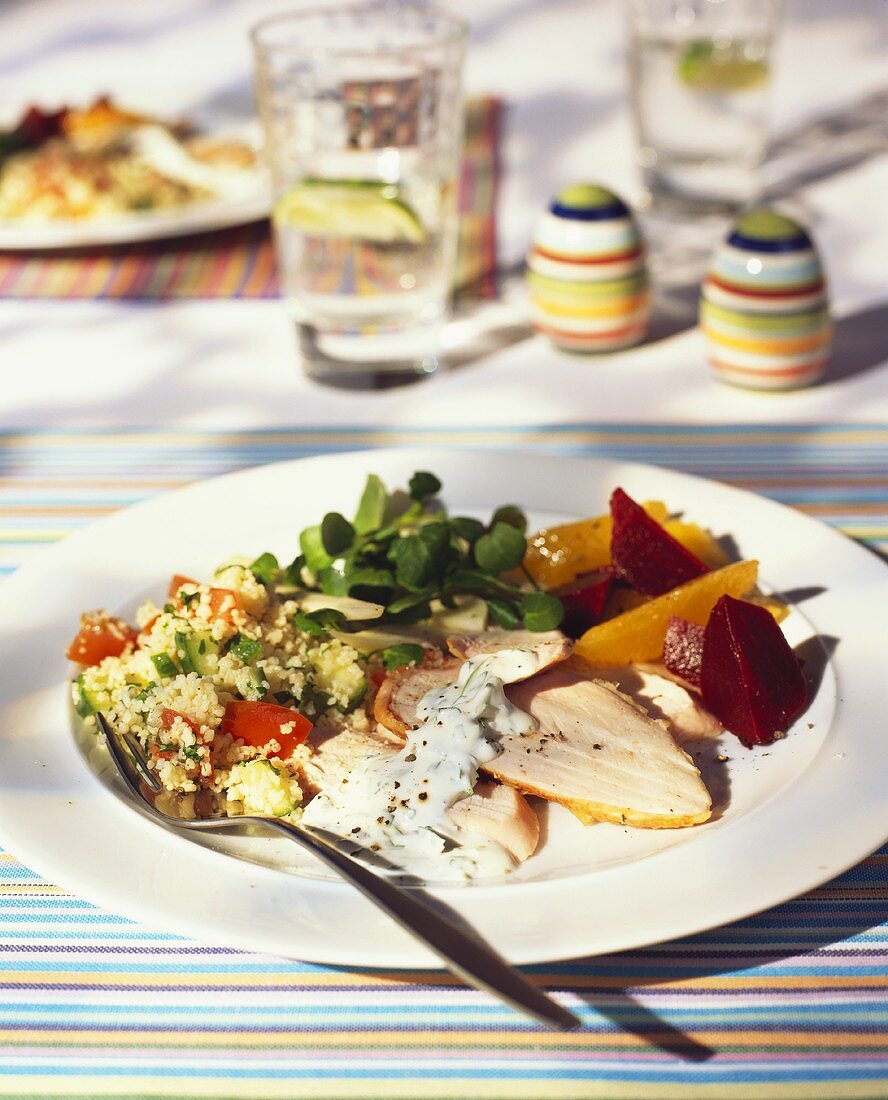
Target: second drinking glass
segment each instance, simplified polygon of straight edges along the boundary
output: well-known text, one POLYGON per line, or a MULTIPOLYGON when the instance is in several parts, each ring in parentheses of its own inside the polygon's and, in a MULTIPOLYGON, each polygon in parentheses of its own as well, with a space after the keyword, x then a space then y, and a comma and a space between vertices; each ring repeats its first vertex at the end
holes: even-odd
POLYGON ((647 194, 656 207, 685 209, 691 212, 729 212, 754 199, 758 187, 757 172, 766 150, 768 102, 772 71, 772 47, 779 20, 780 0, 628 0, 630 77, 640 165, 647 194))

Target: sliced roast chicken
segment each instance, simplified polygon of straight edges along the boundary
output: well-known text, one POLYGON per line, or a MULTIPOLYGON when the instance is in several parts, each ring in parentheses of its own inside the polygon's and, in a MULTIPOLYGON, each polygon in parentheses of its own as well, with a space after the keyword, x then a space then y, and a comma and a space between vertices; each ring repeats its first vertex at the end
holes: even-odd
POLYGON ((721 724, 703 705, 697 692, 687 686, 661 665, 638 664, 618 666, 601 665, 586 666, 586 674, 613 684, 620 692, 642 706, 651 717, 665 719, 673 736, 681 743, 717 736, 722 730, 721 724))
MULTIPOLYGON (((618 686, 578 663, 560 664, 570 654, 570 643, 556 631, 549 635, 507 631, 447 640, 449 649, 462 660, 508 648, 534 648, 540 659, 540 670, 529 679, 506 688, 509 699, 536 720, 536 730, 530 733, 500 737, 500 753, 482 769, 487 775, 521 791, 563 804, 583 822, 603 821, 649 828, 669 828, 693 825, 707 820, 711 812, 711 798, 692 759, 675 743, 667 723, 624 694, 618 686)), ((461 660, 434 667, 401 670, 386 679, 376 699, 375 717, 383 728, 402 735, 421 724, 416 709, 426 692, 443 687, 455 679, 461 660)), ((666 688, 658 694, 660 713, 666 713, 666 688)), ((672 711, 678 715, 688 704, 672 701, 672 711)))
POLYGON ((446 643, 449 650, 460 662, 509 649, 518 649, 533 652, 539 661, 538 672, 569 657, 573 648, 572 642, 561 631, 535 632, 524 630, 500 630, 478 635, 457 635, 448 637, 446 643))
POLYGON ((517 863, 521 863, 533 854, 539 841, 540 827, 536 812, 521 792, 515 788, 498 782, 481 780, 477 783, 471 795, 457 802, 450 808, 449 817, 458 827, 483 834, 501 845, 517 863))
MULTIPOLYGON (((455 826, 486 836, 500 844, 516 862, 522 862, 535 852, 539 839, 539 821, 533 807, 518 790, 495 782, 482 780, 476 784, 473 794, 452 805, 449 815, 455 826)), ((304 768, 304 777, 312 794, 340 783, 362 762, 371 756, 399 751, 402 739, 380 727, 379 731, 364 733, 352 730, 343 730, 314 744, 313 754, 304 768)))
POLYGON ((485 767, 488 774, 519 789, 565 805, 584 823, 603 821, 655 829, 689 826, 709 819, 712 801, 692 759, 676 744, 665 721, 655 719, 611 684, 588 676, 581 671, 561 666, 507 690, 510 701, 537 720, 537 730, 529 734, 500 738, 501 753, 485 767))

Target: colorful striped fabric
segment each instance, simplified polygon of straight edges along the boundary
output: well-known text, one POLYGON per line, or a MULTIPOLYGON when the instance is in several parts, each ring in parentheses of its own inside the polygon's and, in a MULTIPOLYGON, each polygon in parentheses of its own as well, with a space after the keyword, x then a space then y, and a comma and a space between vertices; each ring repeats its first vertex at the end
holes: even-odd
MULTIPOLYGON (((0 297, 22 299, 134 299, 151 300, 241 298, 272 298, 278 295, 278 280, 268 223, 264 222, 182 238, 93 249, 35 253, 0 253, 0 297)), ((499 171, 498 153, 501 101, 487 97, 470 100, 467 108, 464 153, 459 193, 460 233, 455 284, 460 295, 482 298, 494 297, 497 292, 495 202, 499 171)))
MULTIPOLYGON (((234 952, 143 927, 67 894, 17 863, 12 853, 0 854, 0 1096, 101 1098, 374 1098, 675 1100, 773 1098, 883 1098, 888 1095, 888 861, 887 848, 811 894, 747 920, 695 937, 599 959, 529 968, 533 976, 583 1017, 584 1029, 569 1035, 545 1033, 446 975, 377 970, 357 972, 234 952)), ((383 431, 301 428, 251 432, 155 431, 6 434, 0 441, 4 462, 0 485, 0 567, 9 572, 41 547, 108 512, 188 481, 257 463, 364 446, 422 444, 534 448, 551 453, 592 454, 664 464, 754 489, 821 518, 877 549, 888 550, 888 425, 670 426, 581 424, 552 427, 383 431)))

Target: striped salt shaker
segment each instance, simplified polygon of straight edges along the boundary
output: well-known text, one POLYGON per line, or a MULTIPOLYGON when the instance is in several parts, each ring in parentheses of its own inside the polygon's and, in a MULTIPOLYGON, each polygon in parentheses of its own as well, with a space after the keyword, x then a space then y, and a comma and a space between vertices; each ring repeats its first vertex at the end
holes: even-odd
POLYGON ((823 375, 830 353, 832 334, 823 266, 809 234, 796 222, 772 209, 758 208, 743 215, 714 256, 702 286, 700 320, 712 369, 720 380, 745 387, 769 390, 784 390, 811 385, 823 375))
POLYGON ((572 185, 560 191, 538 223, 527 263, 531 322, 559 348, 580 352, 611 351, 638 343, 645 336, 650 316, 650 291, 643 242, 635 219, 626 204, 609 189, 589 183, 572 185))

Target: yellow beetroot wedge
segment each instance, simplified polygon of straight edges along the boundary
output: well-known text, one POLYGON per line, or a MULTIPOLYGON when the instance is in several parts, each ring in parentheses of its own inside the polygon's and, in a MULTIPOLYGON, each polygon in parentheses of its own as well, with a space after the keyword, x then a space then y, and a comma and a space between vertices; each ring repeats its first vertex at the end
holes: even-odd
POLYGON ((717 569, 729 563, 730 558, 716 538, 707 530, 696 524, 677 519, 668 519, 663 524, 663 528, 678 542, 703 562, 711 569, 717 569))
POLYGON ((611 560, 616 575, 644 594, 657 596, 709 571, 709 567, 668 533, 659 523, 654 520, 621 488, 616 488, 611 497, 610 506, 612 519, 611 560))
POLYGON ((705 705, 722 724, 748 747, 758 744, 771 744, 777 733, 784 732, 803 709, 806 701, 806 687, 798 661, 780 629, 767 609, 726 595, 714 607, 705 630, 701 671, 701 688, 705 705))
POLYGON ((752 560, 734 563, 696 578, 588 630, 577 643, 575 652, 591 664, 618 664, 659 660, 663 654, 665 637, 670 616, 675 616, 705 625, 712 609, 724 594, 739 597, 753 589, 757 579, 758 563, 752 560))
MULTIPOLYGON (((529 537, 523 566, 536 583, 546 589, 557 588, 575 581, 581 575, 601 570, 610 563, 612 522, 609 514, 543 529, 529 537)), ((645 512, 659 522, 666 521, 667 509, 661 501, 651 501, 642 505, 645 512)))

